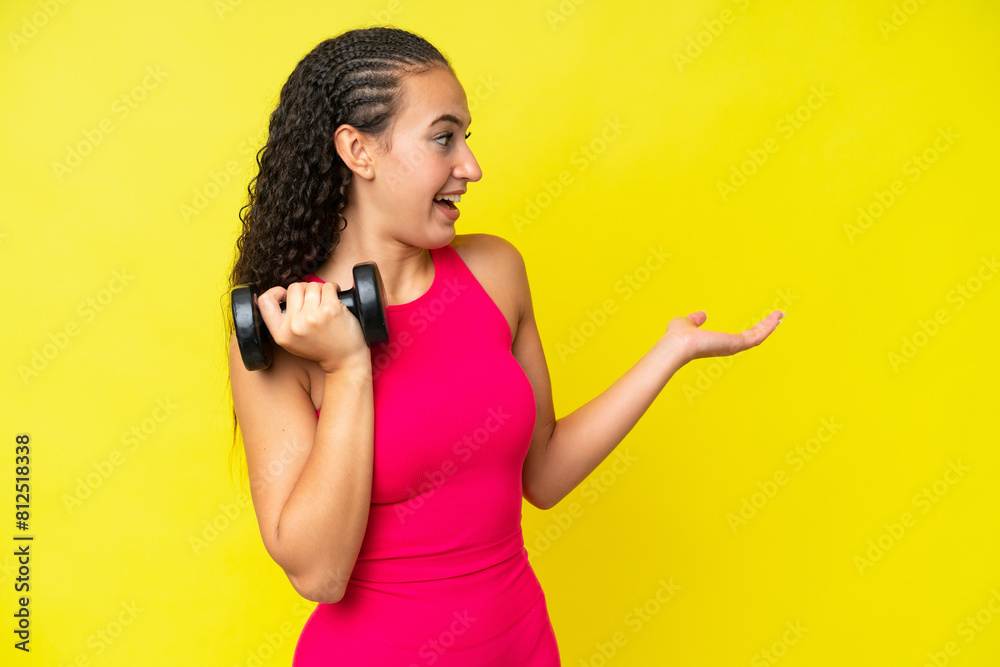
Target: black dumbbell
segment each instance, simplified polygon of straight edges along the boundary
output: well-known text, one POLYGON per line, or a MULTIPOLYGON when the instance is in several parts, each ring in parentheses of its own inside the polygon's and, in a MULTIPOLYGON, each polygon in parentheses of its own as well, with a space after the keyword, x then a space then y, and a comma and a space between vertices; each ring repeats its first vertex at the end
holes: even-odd
MULTIPOLYGON (((365 262, 353 266, 354 287, 338 292, 338 298, 360 322, 367 345, 371 347, 388 339, 385 290, 377 266, 374 262, 365 262)), ((234 327, 242 359, 247 370, 260 370, 269 367, 272 361, 273 339, 261 317, 257 302, 258 292, 255 284, 242 284, 233 288, 231 296, 234 327)), ((283 314, 287 307, 283 301, 280 305, 283 314)))

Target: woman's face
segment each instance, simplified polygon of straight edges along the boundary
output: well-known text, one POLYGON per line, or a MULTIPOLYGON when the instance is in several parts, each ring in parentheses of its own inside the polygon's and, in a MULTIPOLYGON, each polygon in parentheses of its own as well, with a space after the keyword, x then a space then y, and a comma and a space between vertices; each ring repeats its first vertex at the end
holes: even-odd
POLYGON ((434 195, 466 191, 468 183, 480 180, 482 172, 466 140, 467 129, 472 121, 464 90, 454 75, 447 68, 437 67, 424 73, 403 77, 404 97, 392 130, 390 151, 382 153, 369 144, 366 153, 371 168, 351 185, 357 185, 366 220, 362 224, 372 224, 407 244, 420 247, 437 247, 451 242, 455 233, 453 218, 461 213, 457 210, 447 211, 434 202, 434 195))

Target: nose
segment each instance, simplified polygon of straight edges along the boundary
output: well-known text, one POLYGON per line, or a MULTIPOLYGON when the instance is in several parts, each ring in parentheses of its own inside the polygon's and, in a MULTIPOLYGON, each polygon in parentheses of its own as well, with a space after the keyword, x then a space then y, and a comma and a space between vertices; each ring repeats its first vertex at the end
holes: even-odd
POLYGON ((463 150, 460 152, 457 163, 453 169, 453 175, 458 178, 471 182, 476 182, 482 178, 482 171, 469 146, 463 142, 463 150))

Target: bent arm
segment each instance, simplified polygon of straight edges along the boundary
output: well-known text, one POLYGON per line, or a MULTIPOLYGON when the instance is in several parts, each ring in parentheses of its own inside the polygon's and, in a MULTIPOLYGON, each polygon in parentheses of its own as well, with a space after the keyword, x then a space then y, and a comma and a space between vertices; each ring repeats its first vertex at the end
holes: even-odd
POLYGON ((664 337, 659 340, 641 359, 603 392, 571 413, 555 421, 547 445, 538 449, 526 463, 523 475, 524 487, 531 490, 531 496, 538 507, 548 509, 554 506, 582 482, 606 458, 631 430, 674 374, 686 363, 686 358, 673 341, 664 337))
POLYGON ((264 546, 302 597, 318 602, 338 602, 342 597, 358 556, 368 520, 373 466, 374 421, 371 364, 350 364, 324 376, 324 390, 319 420, 309 394, 307 373, 289 357, 293 356, 277 347, 271 368, 260 371, 245 371, 234 338, 230 350, 230 369, 234 404, 245 446, 252 498, 264 546))

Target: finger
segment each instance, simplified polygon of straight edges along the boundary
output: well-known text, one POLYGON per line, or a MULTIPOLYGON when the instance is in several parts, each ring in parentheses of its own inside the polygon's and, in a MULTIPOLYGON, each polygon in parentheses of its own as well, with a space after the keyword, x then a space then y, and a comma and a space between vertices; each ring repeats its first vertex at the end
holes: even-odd
POLYGON ((287 289, 286 304, 286 314, 290 316, 301 311, 304 299, 304 295, 306 283, 298 282, 294 282, 289 285, 287 289))
POLYGON ((338 295, 339 289, 339 284, 332 282, 327 282, 322 284, 321 297, 321 302, 325 304, 329 303, 335 306, 339 299, 338 295))
POLYGON ((780 314, 782 311, 775 311, 750 328, 739 334, 744 345, 744 349, 758 345, 764 340, 777 325, 780 320, 773 317, 774 313, 780 314))
POLYGON ((303 300, 303 308, 312 310, 318 308, 320 303, 320 298, 322 283, 308 282, 304 284, 305 288, 303 300))
POLYGON ((280 310, 280 302, 286 298, 287 291, 282 286, 275 286, 258 295, 257 300, 257 304, 261 317, 269 330, 274 330, 280 322, 283 316, 280 310))
POLYGON ((275 286, 258 295, 257 300, 258 308, 263 316, 265 312, 272 314, 280 314, 280 302, 286 298, 287 292, 282 286, 275 286))

